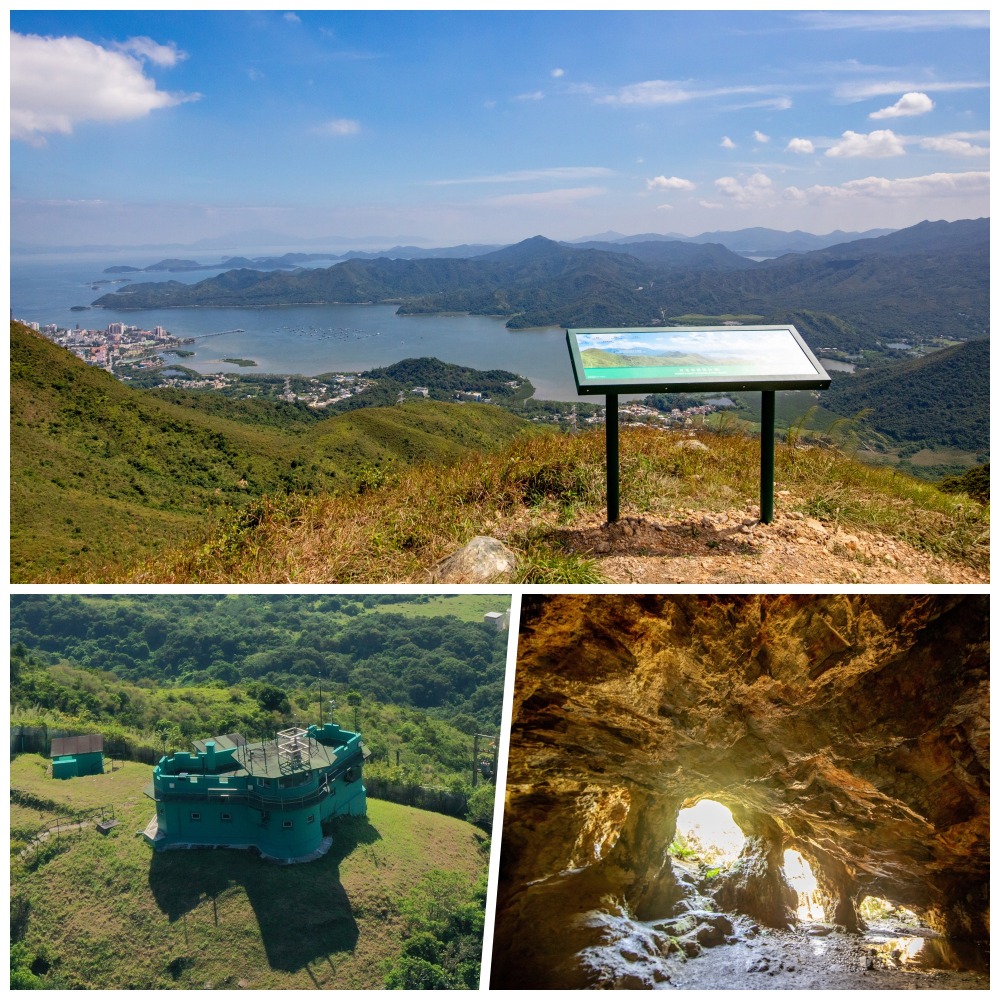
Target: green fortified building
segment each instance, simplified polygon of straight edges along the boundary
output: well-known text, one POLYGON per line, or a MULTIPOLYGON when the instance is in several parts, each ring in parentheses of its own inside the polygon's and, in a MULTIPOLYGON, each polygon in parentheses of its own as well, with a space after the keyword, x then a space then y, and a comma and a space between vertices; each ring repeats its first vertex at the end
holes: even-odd
POLYGON ((332 843, 322 832, 322 821, 334 816, 365 816, 366 798, 361 772, 366 754, 359 735, 331 723, 304 729, 294 728, 279 732, 273 741, 250 743, 235 733, 193 743, 194 753, 179 752, 161 759, 145 792, 156 802, 156 814, 145 831, 145 839, 157 850, 206 847, 254 848, 265 858, 287 862, 312 860, 323 855, 332 843))

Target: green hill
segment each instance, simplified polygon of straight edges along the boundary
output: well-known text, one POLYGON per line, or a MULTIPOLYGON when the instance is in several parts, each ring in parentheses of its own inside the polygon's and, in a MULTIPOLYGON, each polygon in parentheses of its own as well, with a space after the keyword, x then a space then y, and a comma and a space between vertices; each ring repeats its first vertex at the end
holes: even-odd
POLYGON ((823 397, 824 407, 849 417, 864 409, 871 410, 870 423, 880 431, 897 442, 958 449, 979 454, 988 453, 990 441, 989 410, 990 347, 989 340, 976 340, 934 352, 921 358, 892 364, 848 378, 837 378, 823 397))
POLYGON ((662 246, 638 250, 643 259, 633 255, 628 244, 598 249, 560 244, 539 236, 474 258, 352 260, 329 267, 283 273, 236 269, 192 285, 176 282, 136 283, 96 299, 95 305, 121 310, 198 306, 253 306, 306 303, 399 302, 403 312, 457 311, 507 316, 510 328, 552 325, 571 327, 655 326, 676 315, 760 314, 771 324, 792 310, 838 316, 848 337, 833 345, 814 342, 808 330, 803 333, 812 346, 871 347, 881 338, 983 338, 989 331, 989 219, 950 222, 926 222, 891 234, 756 263, 724 254, 707 257, 705 248, 662 246))
POLYGON ((47 759, 23 753, 11 764, 12 808, 11 922, 12 964, 22 988, 107 989, 381 989, 389 972, 406 973, 415 964, 405 956, 411 940, 442 951, 441 963, 455 968, 454 985, 477 986, 487 852, 482 833, 461 820, 377 800, 368 800, 368 818, 347 818, 332 825, 333 846, 325 857, 305 865, 271 866, 243 851, 183 851, 154 854, 140 836, 154 809, 142 791, 150 779, 150 767, 128 761, 106 774, 57 782, 47 775, 47 759), (75 813, 91 816, 102 807, 112 807, 119 825, 101 837, 90 820, 79 833, 64 832, 25 852, 25 843, 35 832, 75 813))
POLYGON ((157 393, 129 388, 21 325, 11 323, 11 578, 17 582, 79 577, 83 570, 100 580, 100 567, 108 561, 121 562, 203 534, 220 512, 241 509, 263 497, 364 489, 393 469, 425 461, 450 462, 472 449, 490 448, 524 431, 525 422, 495 407, 460 407, 425 399, 318 419, 304 408, 223 400, 210 394, 157 393))

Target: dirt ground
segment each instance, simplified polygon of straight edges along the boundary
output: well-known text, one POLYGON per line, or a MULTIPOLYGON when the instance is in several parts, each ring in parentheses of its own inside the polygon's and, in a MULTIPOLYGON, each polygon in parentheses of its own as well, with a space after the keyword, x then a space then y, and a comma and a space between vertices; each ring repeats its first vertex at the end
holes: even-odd
POLYGON ((625 516, 612 526, 595 517, 583 519, 568 527, 554 528, 552 533, 566 549, 595 560, 603 576, 611 583, 634 584, 657 583, 723 583, 972 584, 989 582, 989 574, 931 555, 897 539, 862 532, 848 533, 834 525, 798 514, 777 512, 771 524, 760 524, 755 509, 707 514, 680 510, 671 518, 625 516))
POLYGON ((670 962, 669 980, 657 985, 659 989, 889 990, 906 989, 951 990, 989 989, 988 971, 977 971, 963 966, 980 964, 974 959, 957 955, 937 936, 903 927, 871 929, 862 936, 848 935, 821 925, 811 933, 802 927, 786 931, 763 930, 748 936, 744 925, 736 943, 705 949, 699 957, 670 962))

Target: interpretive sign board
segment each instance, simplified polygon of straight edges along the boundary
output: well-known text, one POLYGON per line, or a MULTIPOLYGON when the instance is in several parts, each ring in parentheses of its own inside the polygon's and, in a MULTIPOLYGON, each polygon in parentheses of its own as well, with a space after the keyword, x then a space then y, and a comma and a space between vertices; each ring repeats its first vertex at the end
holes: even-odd
POLYGON ((583 395, 606 395, 606 443, 608 524, 619 519, 618 444, 618 394, 707 391, 761 391, 761 428, 760 521, 770 523, 773 518, 775 397, 777 390, 828 389, 831 379, 793 326, 734 326, 675 328, 567 329, 567 338, 578 392, 583 395))
POLYGON ((578 391, 583 394, 702 391, 739 391, 792 389, 826 389, 831 379, 793 326, 724 326, 720 327, 608 329, 568 329, 567 336, 578 391))

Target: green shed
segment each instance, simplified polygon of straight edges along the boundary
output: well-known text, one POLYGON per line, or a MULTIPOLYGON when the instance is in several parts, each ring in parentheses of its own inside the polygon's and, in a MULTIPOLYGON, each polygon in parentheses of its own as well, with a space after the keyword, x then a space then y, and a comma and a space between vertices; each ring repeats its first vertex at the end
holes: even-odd
POLYGON ((50 753, 52 760, 52 774, 55 779, 66 779, 86 775, 102 774, 104 770, 103 743, 103 735, 97 734, 80 736, 53 738, 50 753))

